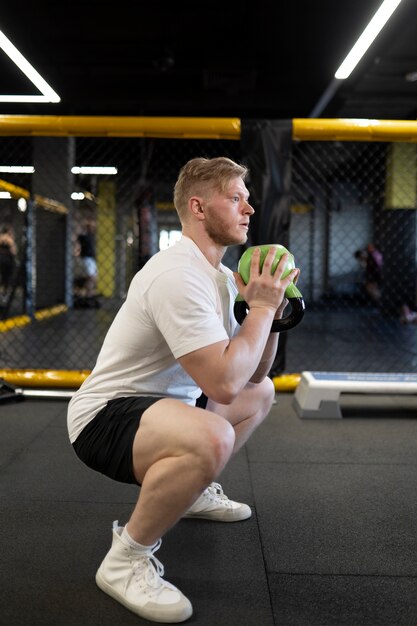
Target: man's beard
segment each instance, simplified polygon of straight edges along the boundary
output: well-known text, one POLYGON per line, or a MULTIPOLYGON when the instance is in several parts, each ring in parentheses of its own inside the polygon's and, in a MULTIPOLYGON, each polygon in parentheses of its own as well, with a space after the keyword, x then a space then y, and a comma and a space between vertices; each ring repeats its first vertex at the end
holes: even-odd
POLYGON ((234 238, 229 234, 227 233, 225 228, 223 228, 222 223, 210 220, 210 219, 205 221, 205 227, 207 235, 212 239, 215 244, 220 245, 226 247, 234 245, 242 244, 246 243, 247 239, 247 234, 243 232, 239 238, 237 234, 234 238))

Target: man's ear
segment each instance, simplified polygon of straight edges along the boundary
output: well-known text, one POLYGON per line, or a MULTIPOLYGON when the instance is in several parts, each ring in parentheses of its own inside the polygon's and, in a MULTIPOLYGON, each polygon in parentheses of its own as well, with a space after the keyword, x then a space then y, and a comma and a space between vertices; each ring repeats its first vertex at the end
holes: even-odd
POLYGON ((204 212, 202 204, 202 199, 194 196, 190 198, 189 203, 189 207, 194 216, 200 219, 204 216, 204 212))

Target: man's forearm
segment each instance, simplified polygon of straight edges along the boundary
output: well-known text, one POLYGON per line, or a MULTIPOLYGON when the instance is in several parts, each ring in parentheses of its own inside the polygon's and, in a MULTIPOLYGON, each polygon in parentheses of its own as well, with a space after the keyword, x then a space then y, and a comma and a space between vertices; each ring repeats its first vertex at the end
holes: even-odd
POLYGON ((260 383, 269 373, 276 356, 276 351, 277 353, 279 338, 279 333, 271 333, 268 339, 262 356, 260 360, 259 364, 250 381, 254 383, 260 383))
POLYGON ((222 377, 225 381, 229 380, 239 387, 245 386, 248 381, 257 382, 264 378, 269 371, 268 367, 275 357, 277 342, 277 333, 269 333, 273 319, 270 315, 265 318, 264 311, 252 309, 246 317, 238 334, 232 339, 224 353, 219 371, 223 370, 222 377))

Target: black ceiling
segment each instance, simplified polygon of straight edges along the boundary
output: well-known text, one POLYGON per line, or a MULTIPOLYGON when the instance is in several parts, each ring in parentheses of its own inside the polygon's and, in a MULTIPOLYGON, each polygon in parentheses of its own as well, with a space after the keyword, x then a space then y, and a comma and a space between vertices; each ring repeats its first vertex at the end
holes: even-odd
MULTIPOLYGON (((0 9, 0 28, 62 98, 60 104, 36 104, 0 103, 0 114, 36 115, 201 116, 280 119, 310 116, 331 84, 334 73, 380 4, 382 0, 272 0, 192 2, 188 0, 166 3, 159 0, 136 1, 76 0, 31 1, 8 0, 0 9)), ((404 76, 417 70, 417 0, 403 0, 391 19, 349 79, 340 82, 326 107, 320 107, 315 117, 417 119, 417 82, 408 82, 404 76)), ((40 93, 0 50, 0 93, 31 94, 40 93)))

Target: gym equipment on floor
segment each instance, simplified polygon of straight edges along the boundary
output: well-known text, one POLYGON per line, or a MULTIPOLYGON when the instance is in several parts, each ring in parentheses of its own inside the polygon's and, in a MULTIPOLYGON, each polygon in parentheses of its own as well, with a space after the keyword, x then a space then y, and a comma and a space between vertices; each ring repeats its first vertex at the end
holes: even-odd
POLYGON ((45 389, 23 388, 12 384, 0 378, 0 403, 12 401, 20 401, 26 398, 37 398, 46 399, 50 398, 55 399, 61 398, 62 399, 70 399, 76 390, 64 389, 45 389))
POLYGON ((342 393, 361 394, 404 394, 413 395, 417 394, 417 374, 410 373, 334 372, 302 371, 301 378, 294 394, 293 405, 300 418, 343 418, 340 406, 340 397, 342 393))

